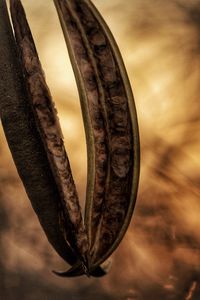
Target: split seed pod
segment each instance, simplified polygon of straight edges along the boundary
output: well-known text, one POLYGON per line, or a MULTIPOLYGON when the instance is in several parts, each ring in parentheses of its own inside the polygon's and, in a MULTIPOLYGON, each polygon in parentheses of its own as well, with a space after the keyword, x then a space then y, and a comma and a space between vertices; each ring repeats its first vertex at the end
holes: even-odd
MULTIPOLYGON (((61 23, 75 74, 80 97, 87 142, 88 164, 87 189, 85 216, 83 220, 75 185, 73 179, 68 158, 64 148, 62 135, 54 106, 48 89, 30 30, 20 0, 10 0, 12 19, 21 67, 25 78, 27 101, 24 105, 29 111, 34 127, 31 133, 34 138, 34 143, 38 140, 49 176, 46 180, 53 181, 55 197, 52 202, 43 194, 40 204, 36 198, 37 194, 33 192, 34 178, 26 178, 19 158, 23 141, 18 142, 20 146, 20 150, 16 151, 16 142, 11 139, 7 117, 5 130, 12 154, 28 195, 50 242, 59 254, 73 267, 65 273, 56 273, 63 276, 75 276, 85 274, 99 276, 104 274, 104 270, 101 266, 117 247, 124 235, 130 222, 135 203, 137 191, 139 174, 139 138, 137 120, 133 97, 128 78, 118 48, 110 31, 98 12, 91 2, 87 0, 54 0, 61 23)), ((34 167, 43 173, 42 166, 31 166, 27 156, 23 164, 28 164, 34 174, 34 167)), ((35 183, 41 180, 35 176, 35 183)), ((19 107, 17 114, 21 112, 19 107)))

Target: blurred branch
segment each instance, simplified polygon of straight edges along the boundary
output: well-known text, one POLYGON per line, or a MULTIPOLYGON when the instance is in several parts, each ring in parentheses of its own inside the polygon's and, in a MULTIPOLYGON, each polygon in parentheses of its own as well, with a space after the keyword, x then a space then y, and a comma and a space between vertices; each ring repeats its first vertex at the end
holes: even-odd
POLYGON ((195 281, 194 280, 191 284, 190 288, 186 296, 185 300, 192 300, 193 298, 193 296, 197 287, 197 282, 195 281))

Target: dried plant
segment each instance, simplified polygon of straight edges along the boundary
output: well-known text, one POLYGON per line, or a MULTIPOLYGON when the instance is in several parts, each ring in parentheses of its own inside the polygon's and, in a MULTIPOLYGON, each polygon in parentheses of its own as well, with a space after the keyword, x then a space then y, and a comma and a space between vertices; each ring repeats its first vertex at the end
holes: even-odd
POLYGON ((88 153, 88 177, 86 201, 85 218, 82 217, 79 201, 68 158, 65 150, 57 113, 48 88, 29 26, 20 0, 10 0, 12 21, 15 34, 15 42, 6 10, 5 0, 1 5, 1 18, 0 37, 3 42, 1 46, 0 61, 2 76, 0 89, 1 95, 0 105, 2 122, 10 149, 19 173, 31 202, 49 241, 60 255, 73 267, 64 273, 54 272, 61 276, 76 276, 85 274, 96 276, 105 275, 107 267, 103 264, 119 244, 125 233, 130 222, 136 200, 139 172, 139 138, 136 113, 132 93, 126 72, 118 48, 110 31, 95 7, 88 0, 78 1, 54 0, 59 15, 69 51, 79 90, 87 141, 88 153))

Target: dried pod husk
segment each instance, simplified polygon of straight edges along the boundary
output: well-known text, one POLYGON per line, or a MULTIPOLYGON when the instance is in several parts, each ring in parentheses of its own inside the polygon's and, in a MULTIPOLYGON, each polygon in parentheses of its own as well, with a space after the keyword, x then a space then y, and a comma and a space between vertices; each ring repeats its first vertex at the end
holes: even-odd
POLYGON ((90 272, 106 260, 117 247, 124 235, 130 222, 134 207, 137 193, 139 174, 139 137, 137 119, 133 96, 122 59, 112 34, 97 10, 89 0, 54 0, 61 23, 78 85, 86 133, 88 154, 88 173, 87 194, 85 214, 85 221, 90 245, 89 258, 90 272))
MULTIPOLYGON (((17 52, 10 25, 8 16, 3 18, 2 35, 6 44, 1 47, 2 54, 3 76, 2 81, 6 79, 6 76, 10 78, 9 83, 13 91, 13 95, 11 95, 9 85, 1 89, 1 118, 9 145, 20 176, 24 184, 26 191, 39 218, 41 224, 49 240, 57 251, 68 263, 73 264, 79 260, 86 271, 87 269, 87 256, 88 244, 75 185, 73 180, 69 163, 64 146, 61 132, 58 120, 48 87, 47 87, 31 33, 29 28, 21 2, 16 0, 10 0, 13 25, 15 32, 17 47, 17 52), (14 81, 15 77, 20 74, 21 83, 17 79, 17 85, 14 81), (9 102, 5 103, 9 96, 9 102), (11 29, 5 30, 6 26, 11 29), (7 48, 8 54, 4 53, 7 48), (19 61, 15 57, 20 57, 19 61)), ((7 10, 4 2, 2 12, 7 10)))
POLYGON ((84 274, 100 277, 108 272, 110 265, 106 260, 116 248, 123 237, 130 222, 136 198, 139 174, 139 138, 136 114, 132 92, 120 53, 110 31, 98 12, 89 0, 54 0, 62 25, 79 90, 87 141, 88 157, 88 171, 87 194, 85 214, 85 227, 82 219, 80 206, 67 155, 64 148, 62 136, 55 108, 48 89, 30 30, 20 0, 10 0, 13 25, 15 31, 16 45, 14 40, 6 8, 5 0, 1 2, 0 35, 2 42, 0 49, 1 82, 0 87, 0 105, 2 122, 11 151, 20 176, 42 226, 50 242, 58 253, 73 267, 65 273, 55 273, 61 276, 72 277, 84 274))
POLYGON ((72 175, 68 157, 64 146, 62 134, 53 101, 46 83, 44 75, 30 29, 20 0, 10 0, 11 10, 11 15, 21 63, 29 97, 28 99, 32 108, 38 130, 46 151, 48 159, 60 196, 59 207, 60 205, 60 214, 59 216, 61 228, 66 240, 70 245, 79 255, 83 260, 86 258, 88 247, 87 238, 79 204, 78 196, 72 175))
POLYGON ((49 241, 61 257, 70 264, 74 264, 77 260, 77 255, 69 245, 66 240, 61 229, 59 216, 60 214, 60 195, 51 170, 44 145, 40 137, 36 124, 32 109, 28 100, 29 97, 24 82, 23 73, 21 65, 18 58, 18 54, 16 49, 16 45, 9 19, 7 8, 5 0, 1 0, 0 3, 0 91, 0 117, 10 150, 20 177, 23 183, 29 198, 43 228, 49 241))

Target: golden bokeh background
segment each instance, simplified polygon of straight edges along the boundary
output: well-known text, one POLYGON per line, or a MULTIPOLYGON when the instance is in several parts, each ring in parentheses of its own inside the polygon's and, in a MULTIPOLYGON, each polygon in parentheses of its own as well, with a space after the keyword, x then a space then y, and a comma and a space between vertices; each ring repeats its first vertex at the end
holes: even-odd
MULTIPOLYGON (((66 299, 151 300, 183 300, 200 299, 200 123, 200 0, 172 0, 168 1, 154 0, 94 0, 93 2, 104 17, 116 39, 124 60, 133 90, 138 114, 141 140, 141 168, 140 185, 136 208, 128 232, 113 257, 113 266, 109 274, 101 279, 90 278, 66 279, 58 278, 51 273, 52 269, 66 269, 66 263, 61 260, 48 243, 24 191, 23 186, 18 176, 2 130, 0 129, 0 257, 0 299, 55 299, 62 300, 66 299)), ((23 2, 49 86, 58 111, 66 145, 82 205, 84 207, 86 176, 86 146, 77 88, 62 33, 52 0, 23 0, 23 2)))

